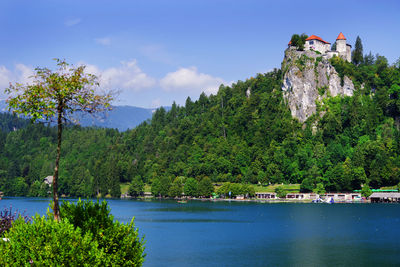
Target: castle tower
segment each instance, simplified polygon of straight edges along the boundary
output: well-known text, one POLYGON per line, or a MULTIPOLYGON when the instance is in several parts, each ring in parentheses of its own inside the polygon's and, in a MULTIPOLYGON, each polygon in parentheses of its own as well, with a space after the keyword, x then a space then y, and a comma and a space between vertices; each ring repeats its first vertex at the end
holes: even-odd
POLYGON ((346 39, 341 31, 336 40, 336 50, 342 58, 350 62, 351 60, 351 45, 350 45, 346 43, 346 39))

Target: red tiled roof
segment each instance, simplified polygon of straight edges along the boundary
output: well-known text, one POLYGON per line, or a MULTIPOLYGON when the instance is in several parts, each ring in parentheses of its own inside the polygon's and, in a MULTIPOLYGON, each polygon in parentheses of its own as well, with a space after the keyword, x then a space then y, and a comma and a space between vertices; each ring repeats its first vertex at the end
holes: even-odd
POLYGON ((289 41, 288 45, 291 45, 292 43, 293 42, 289 41))
POLYGON ((341 31, 336 40, 346 40, 346 39, 342 33, 341 31))
POLYGON ((322 42, 326 44, 330 44, 330 43, 325 41, 321 38, 315 35, 312 35, 306 39, 306 41, 311 40, 317 40, 322 42))

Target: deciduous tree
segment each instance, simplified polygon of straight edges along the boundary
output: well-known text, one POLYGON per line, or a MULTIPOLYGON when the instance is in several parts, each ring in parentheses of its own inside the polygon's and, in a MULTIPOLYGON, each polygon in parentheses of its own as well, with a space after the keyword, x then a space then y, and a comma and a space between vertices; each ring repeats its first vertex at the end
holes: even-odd
POLYGON ((32 83, 26 85, 18 83, 12 84, 6 89, 6 93, 10 94, 8 101, 9 109, 18 114, 22 114, 30 117, 32 121, 57 119, 57 150, 53 180, 53 209, 55 221, 60 219, 58 195, 58 179, 63 127, 66 121, 73 119, 71 115, 78 111, 88 113, 94 113, 104 111, 110 108, 110 102, 113 96, 109 93, 101 94, 98 89, 99 85, 98 78, 94 75, 86 73, 84 65, 76 67, 69 64, 64 60, 56 59, 58 68, 54 71, 48 68, 43 68, 39 67, 35 69, 32 83))

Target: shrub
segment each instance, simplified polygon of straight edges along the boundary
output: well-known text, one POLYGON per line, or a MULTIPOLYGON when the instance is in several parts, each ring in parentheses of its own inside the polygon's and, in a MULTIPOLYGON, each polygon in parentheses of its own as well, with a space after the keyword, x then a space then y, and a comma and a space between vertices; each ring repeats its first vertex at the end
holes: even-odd
MULTIPOLYGON (((76 204, 64 202, 61 207, 61 222, 53 221, 53 215, 49 213, 47 218, 38 216, 34 217, 32 223, 26 223, 25 217, 19 217, 4 235, 10 241, 0 241, 0 266, 91 266, 142 266, 144 259, 144 243, 143 238, 139 240, 138 231, 134 226, 133 220, 127 225, 114 220, 106 201, 101 203, 79 200, 76 204)), ((3 214, 12 214, 10 210, 3 214)))
POLYGON ((285 198, 286 196, 286 191, 283 186, 279 186, 275 188, 275 192, 279 198, 285 198))
POLYGON ((13 223, 17 218, 22 217, 25 222, 31 221, 29 220, 31 219, 27 216, 23 214, 21 214, 17 211, 13 213, 12 210, 11 206, 9 209, 7 208, 0 212, 0 237, 3 236, 4 233, 10 229, 13 223))
POLYGON ((106 263, 103 251, 98 248, 98 243, 92 237, 90 233, 83 235, 79 228, 75 229, 73 225, 66 220, 58 222, 52 219, 47 219, 44 217, 36 216, 31 223, 25 223, 24 219, 20 218, 15 221, 12 228, 4 235, 10 241, 0 241, 0 266, 58 266, 63 265, 76 266, 103 265, 106 263))
POLYGON ((144 240, 139 238, 138 231, 134 226, 134 219, 128 224, 123 224, 114 220, 106 201, 100 202, 84 201, 80 200, 76 203, 63 202, 60 209, 61 218, 70 222, 77 228, 81 229, 82 234, 90 233, 98 243, 100 249, 103 249, 107 260, 107 265, 120 266, 141 266, 144 260, 144 240))

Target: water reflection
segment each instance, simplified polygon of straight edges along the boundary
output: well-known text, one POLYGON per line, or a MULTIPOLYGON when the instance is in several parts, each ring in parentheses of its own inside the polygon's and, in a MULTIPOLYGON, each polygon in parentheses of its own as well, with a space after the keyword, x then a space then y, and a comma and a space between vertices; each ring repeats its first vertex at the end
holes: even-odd
POLYGON ((243 223, 243 221, 223 219, 146 219, 140 218, 142 219, 137 219, 134 221, 139 222, 145 222, 164 223, 243 223))
POLYGON ((176 206, 174 207, 154 208, 147 209, 144 211, 148 211, 153 212, 153 211, 160 212, 181 212, 196 213, 203 212, 201 213, 210 212, 216 212, 229 211, 228 209, 216 208, 209 207, 193 206, 176 206))

